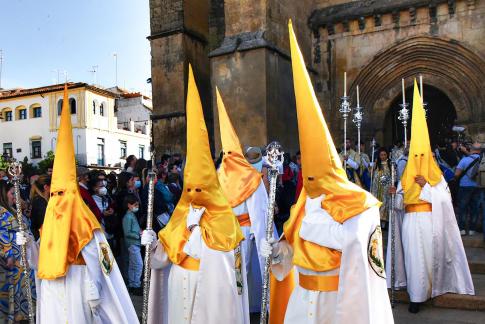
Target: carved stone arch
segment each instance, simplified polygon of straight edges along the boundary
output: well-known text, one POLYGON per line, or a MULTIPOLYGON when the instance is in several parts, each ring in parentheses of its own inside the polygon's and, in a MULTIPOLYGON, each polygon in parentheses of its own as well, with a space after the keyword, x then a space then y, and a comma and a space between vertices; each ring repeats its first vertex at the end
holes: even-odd
MULTIPOLYGON (((424 83, 433 86, 446 94, 453 104, 457 113, 459 123, 470 124, 481 122, 485 120, 485 92, 483 88, 485 81, 485 60, 474 51, 464 44, 457 41, 428 36, 419 36, 406 39, 396 43, 376 54, 360 72, 350 88, 350 95, 355 96, 355 86, 360 84, 360 102, 372 118, 367 118, 366 123, 373 123, 377 120, 383 120, 391 102, 401 94, 401 78, 405 79, 406 87, 412 86, 412 82, 419 74, 423 75, 424 83)), ((363 126, 371 133, 373 130, 363 126)), ((409 102, 413 98, 405 98, 409 102)))

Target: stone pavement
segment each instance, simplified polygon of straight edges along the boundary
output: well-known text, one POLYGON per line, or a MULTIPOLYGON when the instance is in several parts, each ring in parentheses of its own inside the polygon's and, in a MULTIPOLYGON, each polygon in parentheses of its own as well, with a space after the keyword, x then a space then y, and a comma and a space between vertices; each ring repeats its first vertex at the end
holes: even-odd
MULTIPOLYGON (((408 297, 406 291, 400 291, 396 293, 396 298, 397 302, 393 311, 396 324, 466 324, 485 324, 485 245, 482 234, 478 233, 473 236, 464 236, 463 240, 469 264, 471 270, 476 293, 476 296, 468 296, 451 294, 447 294, 434 298, 421 307, 421 311, 417 314, 412 314, 408 312, 408 297)), ((136 310, 141 320, 142 297, 138 296, 131 296, 136 310)), ((256 316, 251 316, 251 323, 259 324, 259 316, 252 314, 256 316)), ((383 233, 384 237, 387 237, 387 233, 383 233)))

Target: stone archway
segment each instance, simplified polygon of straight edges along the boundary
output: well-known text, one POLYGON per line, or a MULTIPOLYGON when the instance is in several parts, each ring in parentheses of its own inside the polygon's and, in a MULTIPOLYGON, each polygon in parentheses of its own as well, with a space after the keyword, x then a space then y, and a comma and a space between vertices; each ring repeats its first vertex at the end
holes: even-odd
MULTIPOLYGON (((443 145, 453 136, 452 127, 455 123, 457 116, 455 108, 449 98, 440 90, 424 83, 423 87, 424 99, 426 106, 429 134, 432 145, 438 144, 443 145)), ((404 135, 404 130, 401 121, 398 120, 398 111, 401 107, 398 105, 403 101, 400 94, 391 103, 387 111, 386 116, 383 122, 383 142, 380 143, 388 147, 397 141, 403 141, 404 135)), ((413 94, 413 86, 409 86, 406 90, 406 97, 410 102, 413 94)), ((410 125, 407 130, 408 138, 410 138, 410 125)), ((410 107, 410 116, 412 116, 412 101, 410 107)), ((409 126, 412 119, 410 117, 409 126)))
MULTIPOLYGON (((413 81, 419 74, 423 75, 425 84, 439 90, 447 96, 455 108, 458 123, 468 125, 471 133, 478 133, 485 118, 485 92, 483 88, 485 81, 485 60, 458 41, 427 36, 411 37, 396 43, 392 46, 378 53, 361 71, 353 83, 350 92, 350 96, 355 96, 355 86, 360 84, 360 94, 361 104, 366 108, 368 118, 364 119, 363 134, 364 138, 377 137, 378 141, 384 141, 384 129, 383 125, 388 109, 392 103, 401 93, 401 79, 405 78, 406 86, 411 86, 413 81)), ((412 97, 407 98, 408 103, 412 97)))

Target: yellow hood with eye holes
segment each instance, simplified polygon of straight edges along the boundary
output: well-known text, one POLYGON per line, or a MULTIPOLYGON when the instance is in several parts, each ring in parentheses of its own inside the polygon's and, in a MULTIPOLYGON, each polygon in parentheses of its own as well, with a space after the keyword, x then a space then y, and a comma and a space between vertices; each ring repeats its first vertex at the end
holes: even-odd
POLYGON ((205 211, 199 223, 202 237, 209 248, 221 251, 229 251, 234 250, 243 238, 239 224, 228 201, 224 195, 220 186, 209 146, 208 134, 205 122, 201 103, 191 66, 189 64, 189 74, 186 109, 187 131, 187 157, 184 172, 184 183, 182 196, 173 213, 167 226, 159 232, 159 240, 163 245, 172 263, 179 264, 188 256, 182 251, 190 235, 186 225, 190 204, 196 208, 205 207, 205 211))

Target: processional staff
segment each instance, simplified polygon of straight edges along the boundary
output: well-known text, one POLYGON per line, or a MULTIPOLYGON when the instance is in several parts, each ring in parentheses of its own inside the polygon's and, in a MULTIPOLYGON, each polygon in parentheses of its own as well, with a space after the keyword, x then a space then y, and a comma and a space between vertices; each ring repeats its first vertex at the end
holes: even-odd
MULTIPOLYGON (((346 88, 346 81, 347 77, 346 76, 346 72, 344 72, 344 94, 342 98, 341 96, 341 103, 339 111, 342 115, 344 122, 344 155, 346 158, 347 154, 346 142, 347 140, 347 119, 350 113, 351 113, 351 109, 350 105, 349 98, 347 95, 346 88)), ((344 161, 344 167, 346 170, 346 161, 344 161)))
MULTIPOLYGON (((15 194, 16 206, 16 215, 17 221, 19 225, 19 233, 22 233, 26 237, 29 235, 26 231, 25 223, 24 223, 21 206, 20 187, 19 183, 22 170, 22 165, 18 162, 13 159, 8 168, 8 172, 13 178, 14 190, 15 194)), ((26 296, 28 305, 28 316, 30 324, 34 324, 34 310, 31 287, 30 272, 30 267, 27 261, 27 248, 25 244, 20 246, 21 259, 21 263, 23 267, 23 274, 25 279, 23 288, 25 296, 26 296)))
POLYGON ((375 155, 375 151, 376 143, 375 138, 373 138, 371 144, 372 151, 371 152, 371 171, 370 178, 371 176, 370 184, 370 188, 368 189, 372 190, 373 178, 374 169, 375 155))
POLYGON ((405 102, 405 86, 404 79, 402 79, 402 104, 399 104, 400 107, 398 119, 401 121, 404 129, 404 148, 408 147, 407 146, 407 122, 409 118, 409 110, 408 108, 409 104, 405 102))
MULTIPOLYGON (((395 231, 396 223, 394 210, 395 198, 395 193, 393 190, 391 193, 391 198, 390 207, 388 211, 389 213, 389 219, 391 223, 391 307, 394 307, 395 301, 395 231)), ((394 187, 395 185, 395 163, 391 159, 391 186, 394 187)))
MULTIPOLYGON (((283 164, 283 155, 284 153, 281 149, 281 145, 277 142, 271 142, 266 149, 267 155, 269 183, 270 186, 269 191, 269 200, 266 215, 266 241, 270 241, 273 236, 273 232, 275 199, 276 188, 278 172, 278 168, 283 164)), ((270 279, 269 275, 270 267, 270 256, 265 258, 263 278, 260 324, 267 324, 267 313, 269 301, 269 288, 270 279)))
MULTIPOLYGON (((147 220, 147 224, 146 229, 148 231, 152 230, 153 215, 154 193, 155 182, 156 178, 155 163, 155 152, 153 138, 153 120, 151 130, 152 134, 151 139, 151 168, 148 174, 149 179, 148 188, 147 220)), ((148 305, 149 301, 150 281, 151 269, 150 265, 151 261, 151 248, 147 245, 145 250, 144 265, 145 263, 143 282, 144 283, 143 290, 143 300, 142 319, 142 323, 145 324, 148 322, 148 305)))
POLYGON ((357 144, 358 149, 358 153, 360 157, 361 151, 360 143, 361 141, 361 128, 363 117, 363 107, 360 106, 359 93, 359 87, 357 84, 356 91, 357 104, 354 109, 355 113, 352 121, 356 125, 357 129, 357 133, 358 141, 357 139, 358 145, 357 144))

